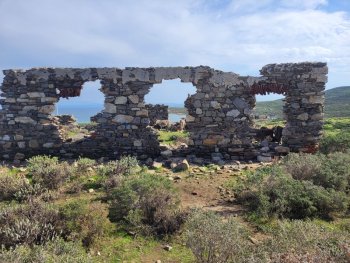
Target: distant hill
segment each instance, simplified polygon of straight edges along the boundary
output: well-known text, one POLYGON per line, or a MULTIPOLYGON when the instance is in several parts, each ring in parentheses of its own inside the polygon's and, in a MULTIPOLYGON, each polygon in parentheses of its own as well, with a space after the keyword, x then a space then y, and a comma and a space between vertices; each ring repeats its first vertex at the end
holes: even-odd
MULTIPOLYGON (((325 117, 350 117, 350 86, 342 86, 344 87, 339 87, 328 90, 326 90, 325 95, 325 117)), ((257 102, 255 111, 257 115, 266 115, 277 118, 282 118, 282 109, 284 103, 282 99, 271 101, 257 102)))

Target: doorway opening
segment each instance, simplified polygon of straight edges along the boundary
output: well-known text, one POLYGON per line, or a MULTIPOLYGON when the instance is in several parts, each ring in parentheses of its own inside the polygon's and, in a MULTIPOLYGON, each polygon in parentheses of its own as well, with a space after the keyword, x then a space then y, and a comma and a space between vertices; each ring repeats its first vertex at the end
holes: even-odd
POLYGON ((172 80, 163 80, 161 84, 156 84, 151 88, 149 93, 145 97, 146 106, 149 112, 150 122, 151 126, 158 131, 158 138, 161 145, 162 146, 173 149, 187 148, 188 143, 189 133, 187 132, 185 119, 187 114, 187 110, 184 104, 185 100, 190 96, 196 93, 196 88, 190 83, 181 82, 179 78, 172 80))
POLYGON ((276 93, 271 94, 271 96, 269 91, 267 95, 262 95, 256 96, 257 101, 256 106, 254 110, 254 127, 256 134, 253 143, 254 147, 259 151, 258 161, 269 161, 276 156, 281 154, 288 153, 284 146, 283 148, 283 137, 282 139, 283 130, 286 125, 286 121, 284 115, 284 107, 286 100, 286 92, 276 93))
POLYGON ((56 108, 54 113, 56 121, 59 125, 61 136, 64 140, 68 142, 80 140, 89 137, 94 133, 96 125, 91 119, 91 118, 104 109, 104 101, 105 97, 103 93, 99 90, 101 87, 100 81, 88 81, 83 84, 80 95, 76 97, 70 97, 67 99, 61 98, 56 105, 56 108))

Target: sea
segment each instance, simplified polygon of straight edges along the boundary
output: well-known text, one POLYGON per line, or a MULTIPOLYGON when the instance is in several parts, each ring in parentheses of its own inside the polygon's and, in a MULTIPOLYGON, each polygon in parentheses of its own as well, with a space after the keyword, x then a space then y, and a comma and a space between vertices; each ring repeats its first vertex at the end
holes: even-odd
MULTIPOLYGON (((56 109, 54 113, 54 115, 62 115, 67 114, 72 115, 74 116, 78 123, 86 123, 90 122, 90 117, 91 117, 102 111, 103 107, 103 105, 56 105, 56 109)), ((183 114, 171 114, 173 113, 169 114, 169 120, 172 122, 177 122, 182 118, 187 117, 183 114)))

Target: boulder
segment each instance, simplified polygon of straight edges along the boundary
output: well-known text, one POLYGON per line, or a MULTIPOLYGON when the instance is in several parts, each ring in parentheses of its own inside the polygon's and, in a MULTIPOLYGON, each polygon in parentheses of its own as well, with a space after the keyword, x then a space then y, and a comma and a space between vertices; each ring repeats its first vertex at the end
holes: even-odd
POLYGON ((278 153, 288 153, 290 152, 290 148, 289 147, 281 146, 276 146, 274 150, 278 153))
POLYGON ((172 152, 172 151, 168 149, 168 150, 163 151, 161 152, 161 156, 165 158, 171 157, 173 153, 172 152))
POLYGON ((272 160, 273 159, 269 156, 263 156, 259 155, 258 157, 257 155, 257 160, 260 162, 271 162, 272 160))
POLYGON ((179 160, 176 162, 171 163, 171 167, 174 171, 178 172, 183 171, 188 171, 190 167, 188 161, 185 159, 181 159, 183 160, 179 160))

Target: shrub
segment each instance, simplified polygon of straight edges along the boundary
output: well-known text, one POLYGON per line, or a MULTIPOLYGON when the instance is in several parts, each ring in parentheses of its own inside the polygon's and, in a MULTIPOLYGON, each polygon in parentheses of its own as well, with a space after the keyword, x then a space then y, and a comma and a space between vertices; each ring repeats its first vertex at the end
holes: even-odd
POLYGON ((0 174, 0 201, 6 201, 14 199, 16 194, 21 188, 25 187, 29 184, 28 180, 24 177, 16 175, 11 175, 5 172, 0 174))
POLYGON ((350 190, 350 152, 346 153, 336 152, 338 153, 333 153, 328 155, 326 161, 322 163, 322 169, 320 173, 314 178, 313 182, 318 185, 321 185, 326 188, 330 188, 334 189, 338 191, 342 191, 349 192, 350 190))
POLYGON ((27 201, 29 201, 36 197, 48 192, 47 189, 41 187, 41 185, 36 183, 35 184, 31 184, 27 183, 28 184, 23 184, 21 188, 19 188, 17 192, 14 195, 14 199, 20 202, 27 201))
POLYGON ((320 173, 322 169, 322 165, 326 160, 325 156, 320 155, 304 154, 291 153, 283 159, 283 165, 288 173, 292 175, 294 179, 301 180, 311 180, 320 173))
POLYGON ((261 217, 269 217, 273 216, 300 219, 310 217, 315 217, 330 218, 333 213, 338 213, 345 212, 349 201, 345 193, 335 191, 331 189, 327 190, 321 186, 314 185, 312 182, 295 180, 291 175, 287 174, 278 166, 274 166, 257 173, 259 180, 250 179, 255 175, 251 175, 242 186, 236 188, 237 201, 247 206, 252 212, 261 217), (270 169, 270 175, 268 172, 270 169))
POLYGON ((187 246, 191 249, 198 262, 209 263, 244 262, 249 262, 245 252, 248 250, 249 246, 247 233, 234 218, 229 218, 223 222, 223 219, 211 212, 202 212, 196 211, 190 216, 188 221, 185 226, 185 230, 184 234, 187 246))
POLYGON ((311 180, 314 184, 339 191, 349 192, 350 188, 350 153, 337 152, 327 155, 329 156, 321 155, 299 154, 291 154, 286 157, 283 162, 283 166, 288 173, 292 175, 294 179, 301 180, 311 180))
POLYGON ((107 177, 111 177, 117 175, 129 175, 135 172, 135 171, 138 167, 138 161, 136 157, 128 156, 122 156, 119 160, 115 161, 111 161, 106 164, 98 166, 97 170, 97 174, 100 176, 107 177))
POLYGON ((60 216, 62 224, 62 230, 63 234, 68 238, 72 240, 81 240, 84 246, 88 247, 99 237, 112 228, 109 221, 107 217, 108 213, 107 209, 100 203, 95 203, 89 204, 88 201, 82 200, 76 200, 78 201, 73 201, 66 204, 60 208, 60 216))
POLYGON ((3 249, 0 253, 0 262, 14 263, 21 262, 33 263, 42 262, 72 262, 83 263, 92 262, 92 261, 85 251, 83 247, 77 242, 66 242, 61 239, 57 239, 48 242, 44 245, 33 245, 35 246, 21 245, 14 249, 6 250, 3 249))
POLYGON ((57 188, 63 184, 68 178, 72 174, 72 170, 70 166, 66 163, 59 163, 57 157, 43 156, 36 156, 28 159, 28 170, 32 177, 34 182, 40 184, 44 187, 49 189, 53 189, 57 188))
POLYGON ((85 175, 84 174, 90 173, 88 171, 96 165, 96 161, 88 158, 79 158, 75 163, 76 167, 76 175, 78 175, 77 173, 85 175))
POLYGON ((350 148, 350 134, 345 132, 344 133, 340 133, 332 135, 324 136, 321 141, 320 144, 320 151, 325 154, 328 154, 334 152, 344 152, 349 150, 350 148))
POLYGON ((279 222, 274 228, 270 229, 268 234, 272 235, 272 238, 265 240, 261 249, 265 255, 267 254, 271 262, 284 262, 288 263, 301 262, 349 262, 349 244, 350 246, 349 236, 339 231, 328 229, 326 227, 318 225, 311 221, 305 221, 295 220, 291 221, 285 220, 279 222))
POLYGON ((109 216, 112 221, 124 221, 128 227, 145 234, 156 234, 160 235, 172 233, 178 230, 183 220, 183 214, 179 212, 179 199, 177 194, 171 183, 168 179, 158 176, 143 174, 144 175, 131 176, 121 181, 121 184, 112 190, 109 195, 111 202, 109 212, 109 216))
POLYGON ((31 202, 28 204, 15 207, 9 207, 5 208, 0 211, 0 243, 7 248, 23 244, 31 245, 38 244, 43 244, 50 240, 52 240, 60 234, 57 230, 59 219, 57 211, 49 208, 49 207, 37 202, 31 202))

